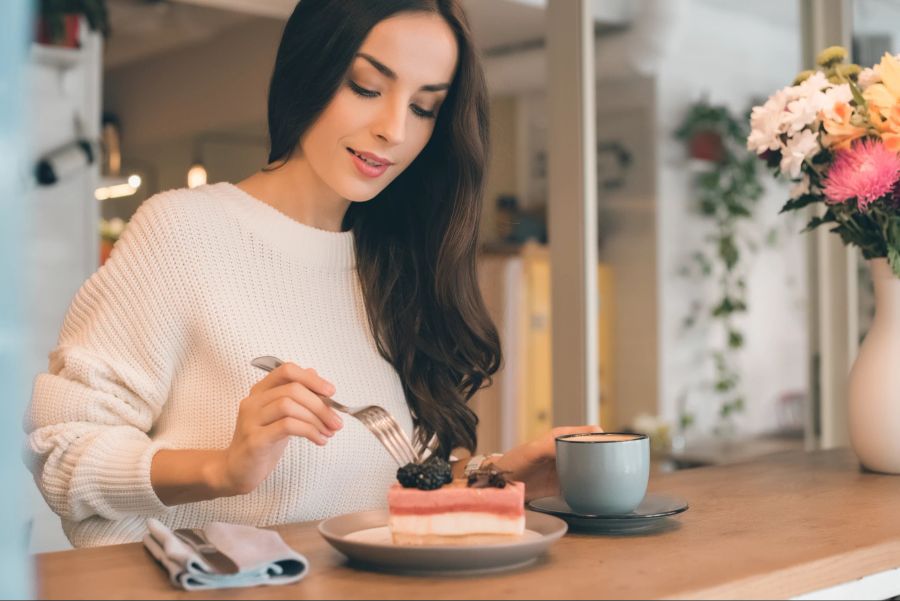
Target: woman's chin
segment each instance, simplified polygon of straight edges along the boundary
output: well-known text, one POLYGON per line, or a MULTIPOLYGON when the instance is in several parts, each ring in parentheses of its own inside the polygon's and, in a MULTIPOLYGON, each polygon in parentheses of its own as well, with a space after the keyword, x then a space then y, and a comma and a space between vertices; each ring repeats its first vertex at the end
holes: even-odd
POLYGON ((347 186, 345 190, 341 193, 342 197, 353 203, 360 203, 367 202, 375 198, 384 188, 373 189, 371 188, 362 189, 355 187, 347 186))

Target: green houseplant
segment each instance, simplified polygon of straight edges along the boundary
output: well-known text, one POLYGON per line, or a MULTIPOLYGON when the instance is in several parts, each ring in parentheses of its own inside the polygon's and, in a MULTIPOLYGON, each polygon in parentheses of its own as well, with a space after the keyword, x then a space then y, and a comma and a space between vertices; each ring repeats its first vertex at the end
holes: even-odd
MULTIPOLYGON (((690 106, 674 135, 684 143, 694 166, 693 191, 696 197, 691 211, 704 222, 707 232, 680 273, 697 281, 699 294, 684 322, 685 328, 690 329, 700 325, 711 326, 706 359, 712 362, 713 381, 693 384, 709 389, 717 400, 720 422, 716 429, 719 434, 727 435, 733 427, 733 416, 744 409, 740 372, 737 363, 745 338, 738 317, 747 311, 746 278, 749 263, 744 259, 759 246, 749 228, 754 222, 754 209, 763 192, 759 171, 759 160, 743 146, 747 136, 746 120, 737 117, 725 106, 711 105, 705 99, 690 106)), ((692 423, 694 417, 682 409, 681 424, 683 430, 692 423)))

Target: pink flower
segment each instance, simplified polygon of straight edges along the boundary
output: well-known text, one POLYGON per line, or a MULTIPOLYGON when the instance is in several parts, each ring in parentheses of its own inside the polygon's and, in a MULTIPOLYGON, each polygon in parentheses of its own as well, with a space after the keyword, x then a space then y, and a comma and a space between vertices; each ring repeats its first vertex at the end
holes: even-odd
POLYGON ((854 142, 850 148, 837 151, 835 159, 828 172, 824 187, 824 193, 829 203, 836 204, 855 198, 860 211, 865 211, 872 202, 890 193, 900 179, 900 156, 885 147, 881 141, 876 139, 867 139, 854 142))

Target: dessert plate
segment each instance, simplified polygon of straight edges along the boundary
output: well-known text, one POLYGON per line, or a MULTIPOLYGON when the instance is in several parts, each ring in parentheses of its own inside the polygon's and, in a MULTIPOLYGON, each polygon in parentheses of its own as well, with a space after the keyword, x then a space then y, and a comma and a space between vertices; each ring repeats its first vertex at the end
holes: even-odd
POLYGON ((615 515, 587 515, 574 512, 561 496, 539 498, 525 504, 527 508, 563 519, 573 528, 603 533, 618 534, 639 533, 654 531, 667 525, 669 517, 686 511, 689 506, 685 500, 678 497, 660 494, 648 493, 638 507, 632 513, 615 515))
POLYGON ((565 534, 567 527, 563 520, 546 514, 526 511, 526 533, 512 541, 494 544, 454 546, 444 545, 418 546, 393 545, 388 526, 388 510, 375 510, 337 516, 321 522, 318 531, 330 544, 356 564, 362 567, 400 572, 442 574, 467 574, 486 573, 523 567, 535 562, 553 543, 565 534))

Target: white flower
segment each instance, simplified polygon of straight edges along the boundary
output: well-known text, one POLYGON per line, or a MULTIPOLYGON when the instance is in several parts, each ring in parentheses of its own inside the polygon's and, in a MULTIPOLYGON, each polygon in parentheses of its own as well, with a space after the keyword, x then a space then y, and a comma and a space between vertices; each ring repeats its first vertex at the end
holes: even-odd
POLYGON ((787 98, 783 89, 774 94, 761 106, 753 107, 751 114, 751 133, 748 138, 747 145, 748 149, 760 154, 768 150, 779 150, 782 146, 780 135, 785 132, 783 117, 787 98))
POLYGON ((877 70, 877 64, 875 68, 866 68, 861 71, 858 76, 858 82, 861 88, 864 90, 873 84, 881 82, 880 74, 877 70))
POLYGON ((798 85, 789 87, 784 90, 789 100, 794 100, 800 98, 806 98, 827 88, 832 85, 828 80, 824 73, 817 71, 798 85))
POLYGON ((821 109, 827 118, 834 120, 840 119, 835 112, 835 105, 839 103, 844 104, 849 104, 853 99, 853 95, 849 84, 846 83, 833 86, 822 93, 821 104, 821 109))
POLYGON ((814 122, 817 118, 820 107, 821 101, 819 97, 824 95, 820 92, 817 92, 809 97, 802 97, 792 101, 787 105, 787 109, 783 115, 782 119, 788 131, 796 132, 801 130, 814 122))
POLYGON ((782 173, 786 174, 793 179, 799 178, 803 161, 817 154, 821 149, 817 135, 811 131, 807 130, 802 130, 792 137, 788 139, 786 146, 782 151, 782 158, 780 166, 782 173))
MULTIPOLYGON (((788 131, 798 131, 813 124, 818 118, 820 112, 824 112, 826 117, 836 119, 834 108, 836 103, 849 103, 853 97, 849 84, 832 85, 826 79, 824 89, 820 89, 818 83, 808 89, 809 94, 805 96, 800 96, 788 103, 784 117, 788 131)), ((802 87, 806 82, 794 87, 797 88, 802 87)), ((815 75, 810 77, 811 80, 815 75)))

